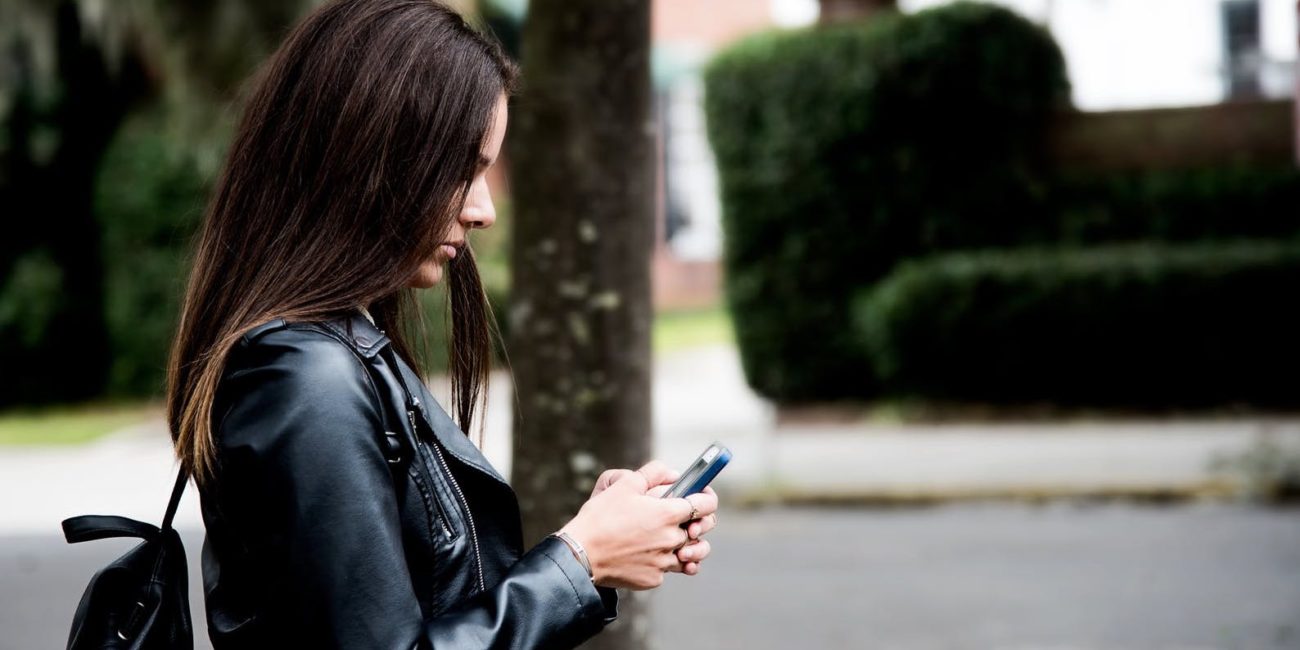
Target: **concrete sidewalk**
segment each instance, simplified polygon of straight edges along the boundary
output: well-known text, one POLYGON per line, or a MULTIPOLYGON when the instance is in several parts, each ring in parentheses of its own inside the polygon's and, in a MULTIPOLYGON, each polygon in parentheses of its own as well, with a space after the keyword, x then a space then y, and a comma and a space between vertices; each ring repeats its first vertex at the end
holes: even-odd
MULTIPOLYGON (((1232 477, 1214 473, 1210 465, 1216 457, 1241 453, 1266 436, 1288 447, 1300 447, 1300 419, 1155 420, 1016 424, 884 425, 863 424, 777 425, 774 409, 747 389, 733 348, 710 346, 656 359, 653 409, 655 456, 673 465, 685 465, 712 441, 721 441, 735 452, 734 460, 716 484, 729 501, 923 501, 973 497, 1166 496, 1221 494, 1230 489, 1232 477)), ((64 448, 0 448, 0 534, 56 532, 63 517, 86 513, 119 514, 154 522, 160 518, 175 473, 164 424, 156 421, 126 430, 86 446, 64 448)), ((508 376, 494 375, 484 434, 484 452, 503 473, 509 475, 511 401, 508 376)), ((188 492, 178 515, 178 527, 201 527, 196 498, 188 492)), ((445 394, 445 387, 434 385, 435 394, 445 394)))
POLYGON ((1223 494, 1234 490, 1235 477, 1213 469, 1215 459, 1240 455, 1266 438, 1300 454, 1300 418, 1166 419, 960 424, 777 424, 774 409, 747 389, 734 348, 716 347, 660 359, 655 368, 655 451, 660 458, 684 464, 715 438, 730 446, 736 457, 720 479, 721 487, 747 500, 900 502, 995 497, 1132 496, 1162 498, 1223 494))

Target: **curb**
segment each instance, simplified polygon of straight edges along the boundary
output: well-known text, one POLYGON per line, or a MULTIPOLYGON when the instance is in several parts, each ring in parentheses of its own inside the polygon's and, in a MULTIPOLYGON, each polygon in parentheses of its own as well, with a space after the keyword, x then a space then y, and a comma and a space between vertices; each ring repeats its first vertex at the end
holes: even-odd
POLYGON ((873 488, 833 490, 813 490, 776 486, 735 491, 735 496, 727 499, 729 506, 749 509, 777 506, 894 508, 930 507, 958 503, 999 502, 1038 504, 1061 502, 1097 503, 1124 502, 1163 505, 1209 501, 1242 501, 1242 491, 1235 483, 1224 481, 1206 481, 1200 483, 1171 486, 1144 485, 1084 487, 1077 486, 993 487, 982 488, 926 489, 873 488))

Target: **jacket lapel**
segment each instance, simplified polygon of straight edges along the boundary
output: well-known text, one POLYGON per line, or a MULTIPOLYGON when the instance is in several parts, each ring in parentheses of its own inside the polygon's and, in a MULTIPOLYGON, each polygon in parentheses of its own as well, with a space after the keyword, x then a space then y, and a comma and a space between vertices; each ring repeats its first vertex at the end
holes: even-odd
POLYGON ((398 358, 398 369, 408 387, 418 392, 420 414, 443 448, 462 463, 471 467, 500 483, 508 486, 508 482, 495 470, 479 450, 432 396, 422 380, 402 360, 398 358))
MULTIPOLYGON (((396 361, 396 370, 401 376, 401 380, 419 401, 417 410, 444 449, 462 463, 480 472, 497 482, 509 487, 508 483, 491 465, 478 449, 431 395, 421 378, 398 354, 387 355, 396 361)), ((324 325, 343 341, 349 341, 364 358, 372 359, 390 344, 389 338, 358 310, 339 321, 325 321, 324 325)))

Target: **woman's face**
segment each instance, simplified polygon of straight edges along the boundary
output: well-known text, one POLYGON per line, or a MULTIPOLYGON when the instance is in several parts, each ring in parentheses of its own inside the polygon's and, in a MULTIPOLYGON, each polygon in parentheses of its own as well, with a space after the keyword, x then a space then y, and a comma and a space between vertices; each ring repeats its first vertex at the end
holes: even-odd
POLYGON ((438 283, 443 277, 445 265, 458 254, 466 242, 467 233, 473 229, 491 227, 495 222, 496 214, 486 178, 488 169, 496 162, 505 136, 507 123, 507 98, 503 95, 498 98, 495 110, 495 115, 479 156, 479 162, 462 210, 445 241, 436 247, 432 255, 421 264, 408 285, 414 288, 429 288, 438 283))

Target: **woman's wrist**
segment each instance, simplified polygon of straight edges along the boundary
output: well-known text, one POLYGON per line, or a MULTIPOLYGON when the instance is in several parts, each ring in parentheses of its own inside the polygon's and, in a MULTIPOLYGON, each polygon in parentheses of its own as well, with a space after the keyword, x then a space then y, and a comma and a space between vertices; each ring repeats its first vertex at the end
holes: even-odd
POLYGON ((582 566, 594 583, 595 579, 593 568, 584 546, 563 529, 550 535, 550 537, 555 537, 565 544, 578 562, 582 566))

